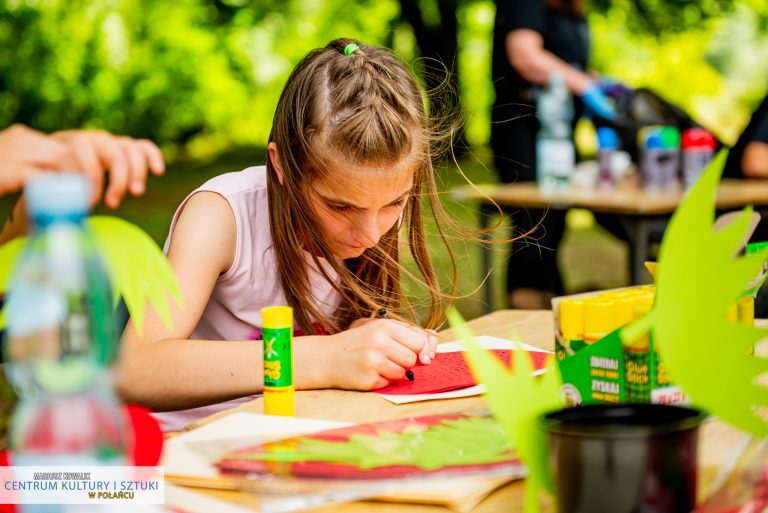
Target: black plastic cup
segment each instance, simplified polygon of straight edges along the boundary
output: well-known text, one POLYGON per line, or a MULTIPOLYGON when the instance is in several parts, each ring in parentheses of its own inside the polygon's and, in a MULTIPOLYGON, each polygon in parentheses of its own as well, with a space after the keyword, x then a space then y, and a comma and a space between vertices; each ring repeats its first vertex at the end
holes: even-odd
POLYGON ((614 405, 590 405, 560 410, 544 415, 541 420, 549 435, 551 471, 556 490, 559 513, 689 513, 695 508, 696 496, 698 426, 705 417, 700 411, 684 407, 650 404, 618 404, 614 405))

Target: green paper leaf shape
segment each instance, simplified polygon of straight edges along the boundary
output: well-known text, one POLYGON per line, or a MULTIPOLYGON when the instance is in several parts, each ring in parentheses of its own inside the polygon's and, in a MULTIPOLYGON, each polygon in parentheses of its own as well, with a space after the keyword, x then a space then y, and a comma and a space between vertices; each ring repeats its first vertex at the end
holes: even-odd
POLYGON ((470 368, 478 381, 484 384, 487 390, 486 397, 494 416, 512 441, 521 461, 528 469, 529 475, 526 481, 525 513, 539 512, 538 491, 542 489, 554 493, 554 487, 548 463, 549 448, 547 435, 537 422, 540 415, 561 408, 560 391, 562 383, 559 372, 555 367, 554 358, 550 358, 545 366, 546 372, 541 376, 533 376, 533 363, 524 351, 513 351, 514 364, 511 372, 489 351, 482 349, 474 340, 474 336, 459 313, 454 308, 448 312, 448 318, 458 337, 468 348, 466 355, 470 368))
POLYGON ((363 470, 400 465, 417 467, 429 471, 455 466, 488 464, 509 461, 512 445, 504 432, 492 417, 468 416, 462 418, 442 420, 439 424, 432 425, 414 424, 398 432, 379 429, 375 434, 354 434, 344 441, 302 437, 274 444, 266 444, 253 452, 237 452, 223 455, 221 459, 250 460, 289 463, 312 462, 342 463, 356 466, 363 470))
POLYGON ((738 301, 756 277, 768 255, 766 251, 747 256, 737 256, 750 222, 752 208, 745 208, 732 223, 717 231, 713 229, 717 188, 726 157, 726 152, 719 152, 672 216, 660 249, 655 305, 649 314, 624 328, 621 335, 625 343, 631 343, 652 329, 662 356, 674 381, 682 387, 698 406, 732 425, 759 436, 768 436, 768 423, 755 414, 758 407, 768 405, 768 389, 756 383, 757 376, 768 371, 768 359, 752 355, 754 344, 768 335, 768 330, 726 321, 726 310, 738 301))
MULTIPOLYGON (((168 261, 154 241, 140 228, 124 220, 109 216, 92 216, 86 222, 86 227, 90 231, 109 273, 115 302, 122 296, 136 328, 139 334, 143 333, 143 322, 147 304, 151 303, 164 323, 170 327, 172 323, 167 293, 181 306, 183 299, 176 277, 168 261)), ((25 236, 14 240, 0 247, 0 292, 5 292, 8 287, 14 263, 26 240, 25 236)), ((0 316, 0 328, 4 325, 0 316)))

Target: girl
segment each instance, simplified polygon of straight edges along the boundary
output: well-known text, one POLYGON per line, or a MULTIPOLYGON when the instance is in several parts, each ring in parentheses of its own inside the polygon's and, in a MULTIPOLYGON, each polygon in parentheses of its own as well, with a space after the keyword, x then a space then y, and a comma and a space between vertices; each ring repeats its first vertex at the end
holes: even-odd
MULTIPOLYGON (((262 390, 262 346, 246 340, 260 338, 261 307, 283 304, 292 305, 298 329, 294 347, 295 386, 299 389, 330 388, 372 390, 400 378, 418 361, 428 365, 435 354, 435 333, 403 320, 414 315, 400 291, 398 236, 401 225, 407 225, 408 245, 432 301, 426 328, 436 328, 442 321, 444 310, 440 290, 423 241, 421 194, 426 193, 434 213, 439 208, 431 159, 432 138, 419 86, 400 60, 388 50, 341 38, 309 53, 291 74, 277 106, 268 145, 267 165, 215 177, 190 195, 175 213, 165 251, 177 274, 185 301, 184 308, 172 311, 173 327, 167 327, 150 311, 142 336, 130 324, 125 331, 118 384, 125 399, 160 410, 178 410, 256 394, 262 390), (391 314, 388 319, 372 319, 382 306, 391 314)), ((215 409, 198 408, 160 417, 169 430, 215 409)))

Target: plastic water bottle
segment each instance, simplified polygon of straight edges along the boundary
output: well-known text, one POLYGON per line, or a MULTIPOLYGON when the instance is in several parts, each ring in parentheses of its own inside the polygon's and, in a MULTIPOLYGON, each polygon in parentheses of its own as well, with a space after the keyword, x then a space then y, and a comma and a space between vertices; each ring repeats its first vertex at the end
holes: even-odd
POLYGON ((536 145, 537 164, 536 175, 539 188, 546 193, 569 188, 575 164, 575 151, 572 136, 572 123, 574 112, 572 96, 567 89, 562 76, 558 74, 552 74, 547 87, 542 90, 537 103, 537 113, 540 124, 536 145))
MULTIPOLYGON (((7 306, 7 330, 4 345, 7 377, 20 396, 10 424, 10 443, 12 462, 15 466, 72 466, 125 465, 126 422, 119 402, 113 391, 109 368, 116 346, 111 291, 104 266, 83 224, 88 211, 90 193, 88 185, 79 174, 56 174, 34 178, 25 189, 28 213, 32 224, 28 240, 16 263, 9 290, 7 306)), ((79 506, 37 505, 22 505, 21 512, 67 512, 79 506)))
POLYGON ((608 127, 601 127, 597 129, 598 147, 598 163, 599 167, 597 184, 598 188, 607 189, 611 189, 615 184, 615 176, 613 163, 614 155, 618 148, 618 137, 615 131, 608 127))
POLYGON ((663 185, 664 189, 671 190, 679 189, 680 182, 678 179, 680 167, 680 152, 681 140, 679 128, 672 126, 664 126, 660 134, 663 148, 663 152, 660 161, 662 167, 663 185))

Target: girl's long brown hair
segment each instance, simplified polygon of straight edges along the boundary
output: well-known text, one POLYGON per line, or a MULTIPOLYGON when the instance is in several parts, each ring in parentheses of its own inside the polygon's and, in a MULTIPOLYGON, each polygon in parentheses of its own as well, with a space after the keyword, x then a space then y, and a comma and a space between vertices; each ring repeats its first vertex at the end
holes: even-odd
POLYGON ((441 228, 439 219, 445 216, 437 194, 432 161, 436 136, 427 115, 426 100, 412 74, 392 52, 349 39, 336 39, 323 48, 312 51, 293 70, 278 102, 269 139, 276 144, 282 183, 278 182, 275 161, 267 160, 270 227, 281 283, 298 325, 306 332, 317 333, 311 321, 316 320, 330 333, 346 329, 353 320, 369 316, 383 306, 394 316, 415 320, 415 312, 401 292, 401 274, 409 272, 399 264, 398 223, 383 235, 376 246, 365 251, 359 258, 342 261, 334 257, 322 235, 306 200, 313 181, 330 174, 332 164, 341 158, 345 164, 365 170, 370 167, 384 169, 408 158, 419 162, 403 219, 407 229, 409 249, 421 277, 415 277, 430 293, 430 311, 423 325, 429 328, 438 327, 443 321, 446 304, 455 293, 457 277, 455 260, 441 228), (424 195, 453 266, 453 285, 450 293, 442 293, 427 251, 422 214, 424 195), (310 264, 335 287, 343 299, 331 318, 323 313, 312 293, 304 249, 312 255, 310 264), (350 55, 344 55, 344 48, 352 42, 360 48, 350 55), (340 277, 335 282, 330 268, 340 277))

